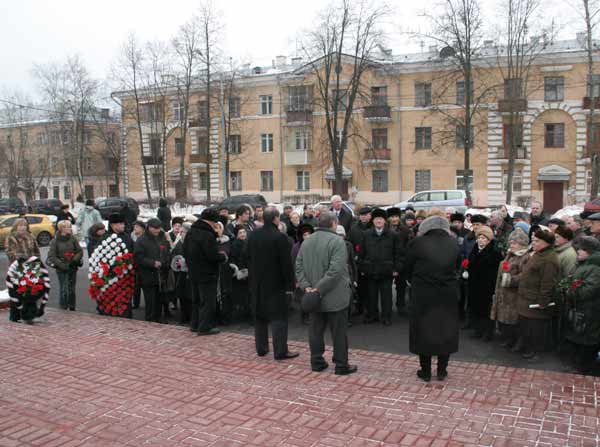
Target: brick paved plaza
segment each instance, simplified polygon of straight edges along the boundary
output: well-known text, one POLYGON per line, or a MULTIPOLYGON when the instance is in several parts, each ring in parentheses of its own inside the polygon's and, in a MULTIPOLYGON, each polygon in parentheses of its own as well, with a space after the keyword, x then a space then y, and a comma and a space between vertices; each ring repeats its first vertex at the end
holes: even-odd
POLYGON ((597 389, 600 379, 553 372, 451 361, 448 382, 421 383, 416 377, 417 362, 415 357, 357 350, 351 352, 351 361, 359 365, 359 373, 347 377, 334 376, 332 367, 321 373, 310 372, 307 344, 294 342, 290 348, 301 352, 300 358, 280 363, 271 357, 257 358, 251 336, 227 333, 211 337, 196 337, 185 328, 52 310, 35 326, 7 322, 7 311, 0 312, 0 446, 246 446, 460 446, 464 445, 523 446, 600 446, 597 389))

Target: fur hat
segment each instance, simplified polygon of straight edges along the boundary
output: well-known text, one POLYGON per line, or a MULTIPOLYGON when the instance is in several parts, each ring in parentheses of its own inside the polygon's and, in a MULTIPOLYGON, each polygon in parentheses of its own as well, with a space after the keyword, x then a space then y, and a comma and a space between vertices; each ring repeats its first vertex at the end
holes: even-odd
POLYGON ((574 238, 574 234, 572 230, 569 228, 565 226, 560 225, 554 231, 556 235, 559 235, 565 239, 569 240, 570 241, 574 238))
POLYGON ((419 225, 418 236, 422 236, 433 230, 443 230, 450 234, 450 226, 448 221, 445 217, 437 216, 431 216, 427 218, 419 225))
POLYGON ((184 222, 184 218, 182 217, 177 216, 172 218, 171 223, 172 226, 176 224, 183 224, 184 222))
POLYGON ((314 232, 314 227, 310 224, 306 223, 302 223, 298 228, 297 232, 298 240, 302 240, 304 233, 309 232, 307 233, 313 234, 314 232))
POLYGON ((160 220, 156 218, 152 218, 147 221, 147 228, 162 228, 162 224, 160 220))
POLYGON ((471 217, 471 223, 480 223, 484 225, 486 225, 488 221, 488 218, 484 215, 480 214, 476 214, 471 217))
POLYGON ((576 249, 580 249, 586 251, 589 255, 595 252, 600 251, 600 241, 592 236, 581 236, 576 239, 576 249))
POLYGON ((463 222, 465 221, 465 216, 461 213, 453 213, 450 217, 450 222, 458 221, 463 222))
POLYGON ((529 245, 529 239, 528 235, 524 230, 520 228, 515 228, 517 229, 513 230, 509 236, 508 241, 511 242, 515 242, 521 246, 526 247, 529 245))
POLYGON ((401 211, 400 208, 394 207, 392 207, 387 209, 387 216, 388 218, 394 216, 399 216, 401 215, 401 211))
POLYGON ((387 215, 386 211, 380 208, 376 208, 371 211, 372 218, 373 220, 378 217, 380 217, 384 219, 387 219, 387 215))
POLYGON ((219 217, 220 217, 219 213, 217 209, 210 207, 212 208, 207 208, 202 211, 200 218, 203 220, 209 221, 215 223, 219 221, 219 217))
POLYGON ((536 232, 535 230, 534 236, 538 239, 540 239, 548 243, 548 244, 553 246, 555 242, 555 237, 554 233, 549 230, 545 230, 540 228, 536 232))
POLYGON ((110 215, 108 220, 109 224, 126 223, 124 216, 119 213, 114 213, 110 215))
POLYGON ((482 235, 488 239, 491 242, 494 238, 494 234, 492 230, 489 226, 484 225, 476 230, 476 237, 478 237, 482 235))
POLYGON ((344 227, 341 225, 337 225, 336 232, 337 235, 345 237, 346 236, 346 232, 344 227))
POLYGON ((548 221, 548 224, 554 224, 560 226, 564 226, 565 224, 564 220, 557 218, 553 218, 548 221))

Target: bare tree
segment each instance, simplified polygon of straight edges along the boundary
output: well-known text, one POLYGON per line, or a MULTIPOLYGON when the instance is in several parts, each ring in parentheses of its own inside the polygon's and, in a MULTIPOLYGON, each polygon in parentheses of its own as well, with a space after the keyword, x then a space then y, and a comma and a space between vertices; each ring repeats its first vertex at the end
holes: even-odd
POLYGON ((95 113, 91 114, 91 131, 94 137, 101 141, 103 149, 103 158, 107 180, 112 181, 116 188, 116 195, 120 195, 121 172, 122 164, 122 155, 119 132, 115 125, 119 122, 110 115, 110 109, 105 108, 103 109, 97 109, 95 113))
POLYGON ((330 5, 322 12, 314 29, 309 31, 301 47, 308 61, 309 74, 316 79, 316 92, 314 101, 325 113, 325 133, 335 177, 333 190, 341 193, 343 186, 343 164, 353 117, 355 102, 368 95, 363 84, 365 72, 378 66, 374 61, 376 52, 384 39, 380 26, 385 10, 383 6, 375 6, 372 2, 365 0, 356 1, 338 0, 330 5))

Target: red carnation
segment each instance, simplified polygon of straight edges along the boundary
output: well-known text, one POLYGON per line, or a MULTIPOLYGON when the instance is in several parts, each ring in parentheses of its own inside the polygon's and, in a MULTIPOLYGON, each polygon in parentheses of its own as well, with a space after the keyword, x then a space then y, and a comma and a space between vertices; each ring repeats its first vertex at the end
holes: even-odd
POLYGON ((463 269, 467 269, 469 265, 469 261, 468 259, 464 259, 461 264, 461 266, 463 269))
POLYGON ((571 289, 574 290, 575 290, 580 287, 583 282, 583 280, 581 279, 576 279, 571 285, 571 289))
POLYGON ((63 254, 64 257, 69 260, 74 257, 74 252, 70 251, 65 251, 63 254))
POLYGON ((26 292, 27 291, 27 287, 25 286, 22 286, 18 287, 16 291, 18 292, 16 293, 22 294, 26 292))
POLYGON ((505 272, 509 272, 510 268, 509 262, 507 261, 503 261, 502 264, 502 270, 505 272))

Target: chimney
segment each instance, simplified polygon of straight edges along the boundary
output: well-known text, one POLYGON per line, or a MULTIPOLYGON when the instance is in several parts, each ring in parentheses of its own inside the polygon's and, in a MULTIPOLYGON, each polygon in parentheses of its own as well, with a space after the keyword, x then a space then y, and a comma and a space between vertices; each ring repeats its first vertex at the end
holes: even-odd
POLYGON ((280 68, 285 67, 286 63, 286 56, 281 55, 277 55, 275 59, 275 68, 280 68))

